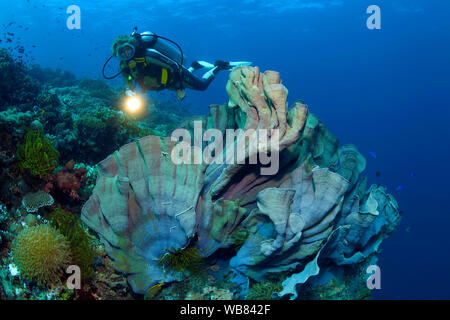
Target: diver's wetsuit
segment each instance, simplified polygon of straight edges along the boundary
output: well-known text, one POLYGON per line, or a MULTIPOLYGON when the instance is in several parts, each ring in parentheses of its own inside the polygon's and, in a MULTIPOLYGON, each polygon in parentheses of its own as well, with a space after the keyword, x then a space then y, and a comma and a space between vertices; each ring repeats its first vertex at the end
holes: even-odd
POLYGON ((194 62, 189 70, 181 65, 180 56, 177 48, 171 47, 165 44, 166 54, 162 53, 154 47, 157 41, 162 41, 150 33, 144 33, 137 36, 139 43, 134 56, 131 60, 121 62, 121 68, 126 81, 129 88, 133 88, 133 80, 137 82, 143 90, 161 90, 165 89, 176 90, 187 88, 201 91, 206 90, 220 68, 216 67, 209 71, 201 78, 196 76, 191 72, 203 67, 198 62, 194 62))

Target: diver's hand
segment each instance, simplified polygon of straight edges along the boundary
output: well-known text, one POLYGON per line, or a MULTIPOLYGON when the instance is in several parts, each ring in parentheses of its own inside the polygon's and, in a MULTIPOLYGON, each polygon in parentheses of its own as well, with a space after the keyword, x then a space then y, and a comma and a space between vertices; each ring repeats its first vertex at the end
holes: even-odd
POLYGON ((129 89, 126 89, 125 94, 125 95, 129 97, 132 96, 136 95, 136 94, 133 90, 129 89))
POLYGON ((178 101, 182 101, 185 98, 186 94, 185 90, 179 89, 177 91, 177 97, 178 101))

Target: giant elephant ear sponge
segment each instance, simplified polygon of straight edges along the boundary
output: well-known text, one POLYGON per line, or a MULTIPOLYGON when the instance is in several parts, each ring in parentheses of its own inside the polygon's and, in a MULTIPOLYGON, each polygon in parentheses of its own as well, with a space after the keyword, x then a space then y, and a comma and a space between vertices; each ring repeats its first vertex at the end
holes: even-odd
POLYGON ((51 140, 45 136, 41 130, 29 130, 26 135, 24 142, 18 146, 17 153, 19 161, 19 167, 22 169, 28 169, 32 175, 38 176, 39 175, 44 175, 50 172, 57 166, 58 162, 59 153, 53 146, 51 140))
POLYGON ((66 268, 71 260, 69 244, 63 235, 58 231, 49 225, 45 224, 27 228, 20 232, 13 241, 12 246, 12 255, 15 263, 18 267, 24 279, 38 282, 39 285, 50 287, 61 284, 61 278, 64 273, 66 268))

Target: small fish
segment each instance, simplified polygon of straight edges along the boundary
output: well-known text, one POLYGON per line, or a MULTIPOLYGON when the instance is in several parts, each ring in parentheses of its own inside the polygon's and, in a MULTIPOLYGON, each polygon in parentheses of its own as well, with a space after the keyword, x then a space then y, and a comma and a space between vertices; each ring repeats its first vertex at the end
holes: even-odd
POLYGON ((144 294, 144 299, 146 299, 146 300, 154 298, 161 290, 163 285, 164 285, 164 281, 160 283, 155 285, 148 289, 145 295, 144 294))
POLYGON ((399 191, 405 188, 404 187, 403 185, 399 185, 396 189, 396 191, 399 191))
POLYGON ((399 210, 399 214, 401 215, 405 212, 403 210, 399 210))
POLYGON ((416 177, 416 173, 415 172, 411 172, 410 175, 410 177, 414 177, 412 178, 416 177))
POLYGON ((369 153, 373 158, 377 158, 377 156, 375 152, 371 151, 369 151, 369 153))
POLYGON ((41 112, 41 116, 44 115, 45 111, 46 110, 42 110, 41 112))
POLYGON ((381 172, 379 171, 376 172, 376 177, 381 177, 381 172))
POLYGON ((406 233, 409 233, 411 231, 411 227, 407 227, 406 229, 406 233))

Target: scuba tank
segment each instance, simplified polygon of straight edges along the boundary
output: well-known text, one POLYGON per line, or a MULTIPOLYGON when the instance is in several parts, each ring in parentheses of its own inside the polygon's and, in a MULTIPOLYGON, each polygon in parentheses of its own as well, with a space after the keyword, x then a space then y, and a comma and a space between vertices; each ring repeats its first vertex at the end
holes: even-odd
POLYGON ((136 38, 140 41, 145 48, 154 49, 159 52, 171 59, 175 62, 181 67, 184 61, 184 56, 182 51, 179 45, 173 41, 164 37, 159 36, 152 32, 148 31, 141 33, 137 33, 137 27, 131 35, 136 38))

